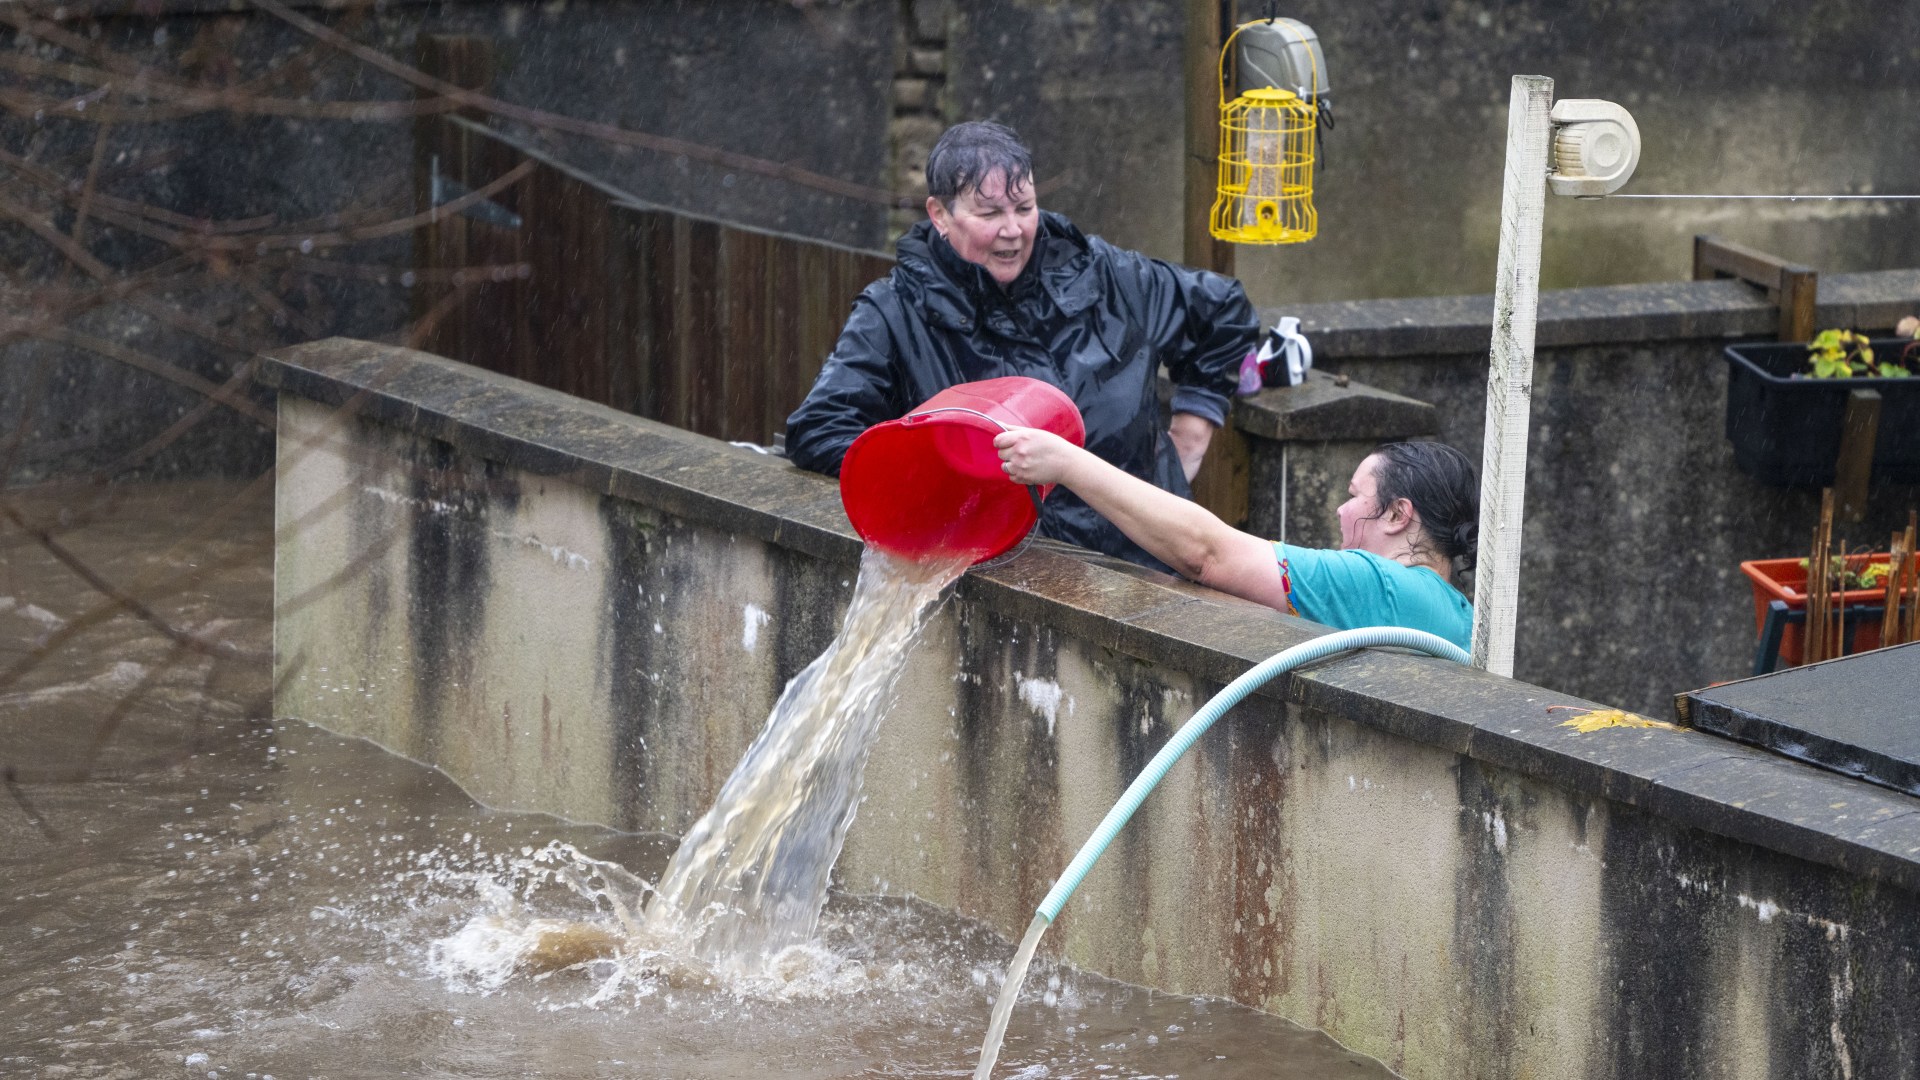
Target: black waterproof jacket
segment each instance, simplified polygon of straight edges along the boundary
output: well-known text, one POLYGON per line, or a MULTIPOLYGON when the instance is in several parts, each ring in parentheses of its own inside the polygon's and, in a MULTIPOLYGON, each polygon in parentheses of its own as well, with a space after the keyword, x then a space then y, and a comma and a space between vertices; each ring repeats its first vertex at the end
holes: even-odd
MULTIPOLYGON (((1043 210, 1033 256, 1019 278, 1003 291, 983 267, 966 261, 924 220, 898 242, 896 269, 863 291, 810 394, 788 420, 786 452, 801 468, 836 476, 849 445, 868 426, 904 415, 939 391, 958 383, 1011 375, 1034 377, 1061 388, 1077 403, 1087 427, 1087 449, 1124 470, 1182 496, 1191 496, 1157 397, 1157 372, 1164 363, 1175 387, 1171 408, 1223 424, 1243 356, 1257 338, 1258 319, 1240 284, 1227 276, 1172 265, 1085 235, 1066 218, 1043 210)), ((1154 567, 1159 564, 1070 492, 1056 488, 1043 507, 1040 534, 1154 567)))

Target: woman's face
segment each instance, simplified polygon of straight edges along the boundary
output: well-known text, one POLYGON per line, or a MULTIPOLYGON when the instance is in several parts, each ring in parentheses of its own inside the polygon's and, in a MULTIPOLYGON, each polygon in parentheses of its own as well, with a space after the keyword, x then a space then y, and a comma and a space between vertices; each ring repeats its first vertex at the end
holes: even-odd
POLYGON ((1038 209, 1031 183, 1023 183, 1008 192, 1004 171, 995 170, 976 187, 961 191, 950 208, 931 196, 926 205, 935 227, 963 259, 984 267, 1003 289, 1018 277, 1032 255, 1038 222, 1038 209))
POLYGON ((1379 505, 1376 471, 1379 455, 1369 455, 1356 468, 1348 487, 1349 497, 1338 509, 1342 549, 1367 551, 1389 557, 1389 542, 1391 537, 1387 530, 1392 517, 1391 513, 1383 513, 1379 505))

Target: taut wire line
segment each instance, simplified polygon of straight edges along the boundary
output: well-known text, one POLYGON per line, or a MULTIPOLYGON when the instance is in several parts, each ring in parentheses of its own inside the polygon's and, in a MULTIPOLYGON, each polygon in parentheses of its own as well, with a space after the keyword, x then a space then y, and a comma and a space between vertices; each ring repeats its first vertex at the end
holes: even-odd
POLYGON ((1775 200, 1793 201, 1848 200, 1877 200, 1884 201, 1920 199, 1920 195, 1912 194, 1881 195, 1869 194, 1840 194, 1826 195, 1804 194, 1624 194, 1616 193, 1604 197, 1618 199, 1775 200))

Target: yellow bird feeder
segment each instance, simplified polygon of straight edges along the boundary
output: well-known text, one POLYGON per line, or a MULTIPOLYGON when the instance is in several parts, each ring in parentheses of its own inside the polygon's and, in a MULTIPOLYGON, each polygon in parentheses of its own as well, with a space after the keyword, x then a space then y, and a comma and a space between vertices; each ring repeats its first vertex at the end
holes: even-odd
MULTIPOLYGON (((1213 238, 1239 244, 1280 244, 1306 242, 1317 234, 1317 216, 1312 202, 1318 118, 1324 86, 1318 43, 1311 30, 1291 19, 1261 20, 1238 27, 1223 46, 1220 63, 1220 141, 1216 197, 1209 220, 1213 238), (1232 101, 1227 101, 1227 60, 1239 35, 1254 28, 1263 37, 1289 36, 1278 49, 1243 48, 1243 52, 1277 57, 1277 64, 1254 65, 1253 76, 1271 83, 1283 79, 1296 82, 1293 90, 1270 84, 1246 87, 1232 101), (1285 74, 1297 71, 1297 81, 1285 74)), ((1249 62, 1244 54, 1238 65, 1244 80, 1249 62)))

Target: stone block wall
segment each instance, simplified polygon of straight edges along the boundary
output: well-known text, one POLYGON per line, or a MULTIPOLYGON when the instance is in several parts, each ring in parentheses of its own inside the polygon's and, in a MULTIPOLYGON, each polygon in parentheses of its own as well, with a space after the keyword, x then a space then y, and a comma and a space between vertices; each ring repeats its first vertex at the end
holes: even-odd
MULTIPOLYGON (((1909 178, 1920 174, 1920 146, 1881 134, 1906 128, 1920 98, 1920 63, 1906 43, 1920 35, 1920 9, 1893 0, 1804 8, 1640 0, 1574 11, 1554 2, 1359 3, 1295 0, 1278 11, 1313 26, 1324 47, 1336 117, 1315 182, 1320 234, 1306 245, 1236 248, 1237 271, 1261 306, 1492 290, 1510 80, 1516 73, 1553 77, 1556 97, 1613 99, 1634 113, 1645 145, 1630 193, 1914 193, 1909 178)), ((982 0, 965 5, 951 44, 954 118, 999 117, 1032 138, 1042 177, 1055 183, 1042 199, 1092 232, 1168 259, 1182 254, 1182 0, 1152 0, 1116 5, 1093 0, 982 0)), ((1543 284, 1552 289, 1687 277, 1694 233, 1713 232, 1828 273, 1906 266, 1920 236, 1920 219, 1903 203, 1551 200, 1544 221, 1543 284)), ((1239 18, 1261 18, 1265 4, 1240 0, 1239 18)))

